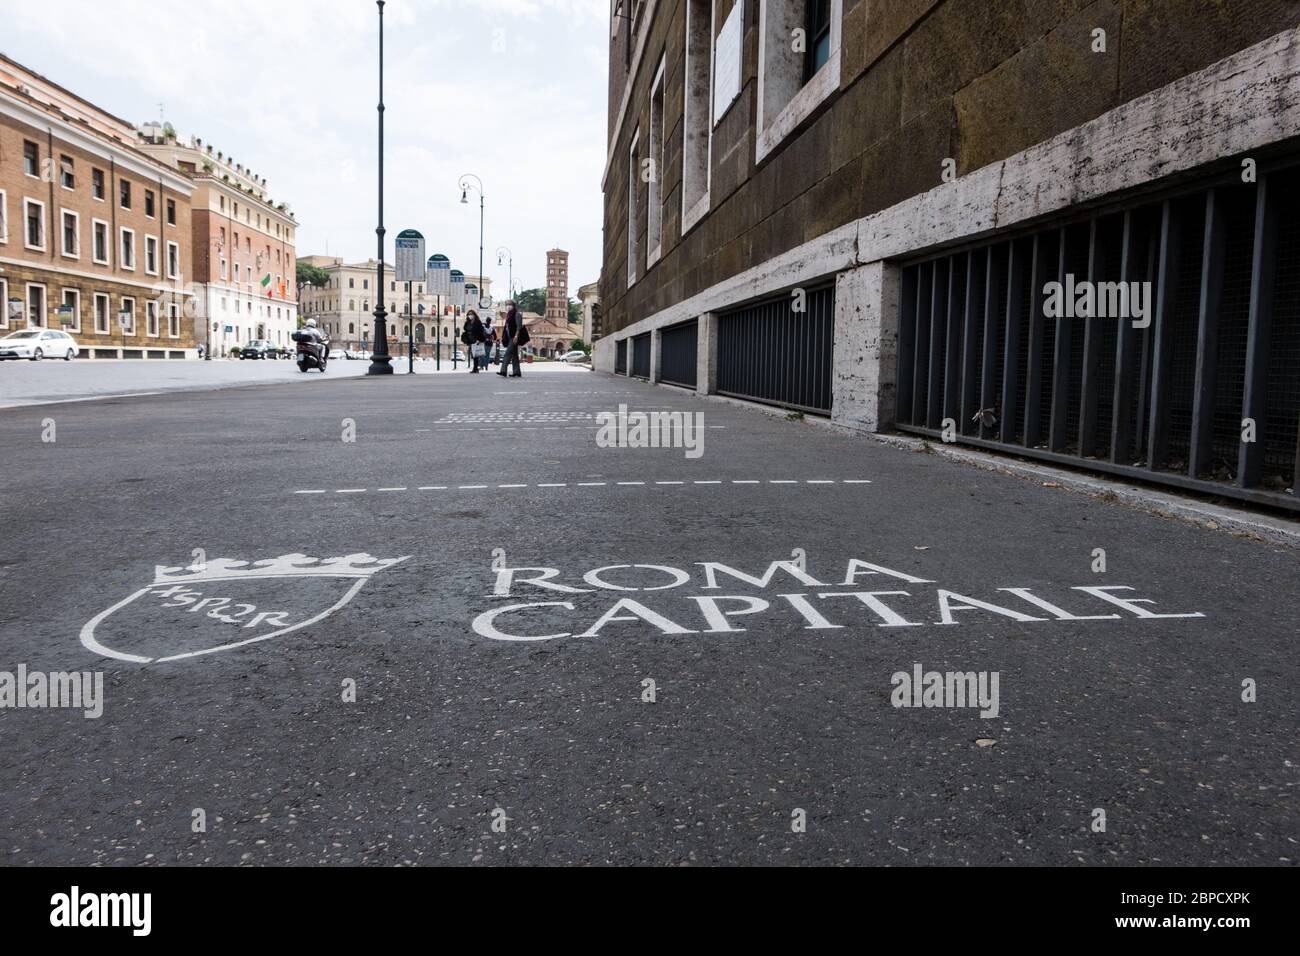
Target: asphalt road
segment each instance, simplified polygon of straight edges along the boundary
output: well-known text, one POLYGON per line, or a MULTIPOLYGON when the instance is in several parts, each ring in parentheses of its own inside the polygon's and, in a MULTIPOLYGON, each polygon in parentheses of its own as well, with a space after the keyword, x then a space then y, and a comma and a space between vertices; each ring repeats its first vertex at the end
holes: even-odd
POLYGON ((0 411, 0 671, 103 673, 102 717, 67 708, 0 709, 0 857, 7 863, 157 864, 422 863, 1296 864, 1298 768, 1297 555, 1292 551, 743 408, 593 373, 533 368, 519 381, 463 375, 332 379, 307 391, 292 383, 0 411), (629 408, 703 413, 702 449, 601 447, 595 415, 629 408), (894 674, 930 670, 998 674, 996 717, 969 706, 902 707, 894 674), (263 577, 362 552, 399 563, 330 565, 358 576, 263 577), (249 576, 238 562, 285 559, 249 576))

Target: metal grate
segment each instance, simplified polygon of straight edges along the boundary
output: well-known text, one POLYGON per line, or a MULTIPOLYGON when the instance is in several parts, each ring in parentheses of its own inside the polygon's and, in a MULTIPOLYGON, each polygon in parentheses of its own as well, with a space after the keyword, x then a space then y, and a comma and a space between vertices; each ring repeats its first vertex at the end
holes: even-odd
POLYGON ((759 303, 718 316, 718 392, 722 394, 799 410, 828 414, 831 408, 831 375, 834 315, 834 286, 825 286, 759 303), (802 297, 803 312, 794 311, 802 297))
POLYGON ((664 382, 690 388, 696 388, 697 377, 698 320, 694 320, 663 329, 660 334, 660 348, 659 379, 664 382))
POLYGON ((615 342, 616 353, 615 360, 615 373, 625 375, 627 371, 627 339, 622 339, 615 342))
POLYGON ((651 336, 648 332, 635 336, 631 339, 632 355, 631 375, 638 378, 649 379, 651 368, 651 336))
POLYGON ((1229 177, 1166 198, 1103 212, 903 266, 900 308, 897 423, 900 429, 987 447, 1300 511, 1295 489, 1300 434, 1300 168, 1293 165, 1265 172, 1254 185, 1229 177), (1132 316, 1046 316, 1047 284, 1070 278, 1099 292, 1121 282, 1149 283, 1149 327, 1135 327, 1132 316), (1257 441, 1244 440, 1246 420, 1254 420, 1257 441))

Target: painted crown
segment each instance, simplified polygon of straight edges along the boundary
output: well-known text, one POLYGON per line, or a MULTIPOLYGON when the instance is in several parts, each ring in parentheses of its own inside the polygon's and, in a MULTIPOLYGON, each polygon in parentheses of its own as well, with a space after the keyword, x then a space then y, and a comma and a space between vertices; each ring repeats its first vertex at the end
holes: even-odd
POLYGON ((410 556, 388 559, 377 558, 367 553, 358 553, 332 558, 315 558, 299 553, 294 553, 275 558, 251 562, 227 558, 217 558, 200 565, 180 567, 155 566, 155 585, 173 582, 189 582, 231 580, 254 578, 326 577, 364 578, 406 560, 410 556))

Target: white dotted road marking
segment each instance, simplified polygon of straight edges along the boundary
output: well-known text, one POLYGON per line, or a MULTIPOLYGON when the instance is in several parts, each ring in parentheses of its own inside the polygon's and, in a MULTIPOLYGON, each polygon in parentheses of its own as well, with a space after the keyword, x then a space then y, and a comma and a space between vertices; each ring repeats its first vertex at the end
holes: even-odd
MULTIPOLYGON (((710 486, 733 485, 759 486, 764 484, 764 480, 757 479, 701 480, 607 481, 524 483, 507 483, 494 486, 485 484, 469 484, 456 486, 442 485, 417 486, 415 490, 421 491, 462 490, 485 490, 494 488, 500 490, 526 489, 531 487, 542 488, 588 487, 605 487, 611 485, 622 487, 669 486, 683 486, 687 484, 710 486)), ((873 481, 866 479, 768 479, 765 484, 787 486, 792 485, 870 485, 873 481)), ((409 486, 386 486, 375 488, 377 492, 404 492, 410 490, 409 486)), ((361 494, 371 490, 366 488, 344 488, 334 490, 334 494, 361 494)), ((302 489, 292 492, 297 495, 313 495, 328 494, 328 489, 302 489)))

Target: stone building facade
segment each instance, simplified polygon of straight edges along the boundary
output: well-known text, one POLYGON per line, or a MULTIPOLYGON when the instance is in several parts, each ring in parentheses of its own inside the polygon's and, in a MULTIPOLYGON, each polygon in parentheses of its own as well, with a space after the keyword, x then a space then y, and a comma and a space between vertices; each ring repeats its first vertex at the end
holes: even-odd
POLYGON ((1300 304, 1289 299, 1296 247, 1291 236, 1300 127, 1300 4, 1275 0, 613 0, 601 300, 605 335, 596 342, 595 367, 821 414, 849 427, 876 431, 898 427, 935 437, 958 418, 954 440, 1171 483, 1294 508, 1300 373, 1289 356, 1300 344, 1300 304), (1155 321, 1135 333, 1091 317, 1043 319, 1045 281, 1070 277, 1151 282, 1155 321), (1263 449, 1235 445, 1228 424, 1257 416, 1268 430, 1263 449))
POLYGON ((0 56, 0 302, 0 335, 31 326, 63 327, 78 342, 82 358, 185 358, 197 355, 193 302, 188 290, 192 277, 191 200, 194 186, 186 177, 140 151, 132 124, 112 115, 15 62, 0 56))
MULTIPOLYGON (((377 277, 377 261, 372 259, 362 263, 347 263, 340 257, 311 255, 301 258, 303 263, 323 269, 329 275, 325 287, 306 286, 300 290, 303 318, 316 318, 319 327, 331 338, 333 346, 368 352, 374 326, 373 315, 376 299, 374 289, 377 277)), ((439 296, 429 293, 424 282, 416 282, 408 294, 407 283, 392 279, 389 268, 385 274, 385 307, 388 313, 389 347, 393 354, 408 341, 408 333, 412 332, 420 354, 431 354, 441 334, 445 358, 452 342, 458 344, 464 311, 460 303, 452 302, 449 296, 439 296), (441 308, 441 320, 435 320, 441 308)), ((491 296, 491 277, 466 276, 466 284, 480 285, 491 296)), ((480 317, 487 321, 488 310, 479 309, 480 317)))

